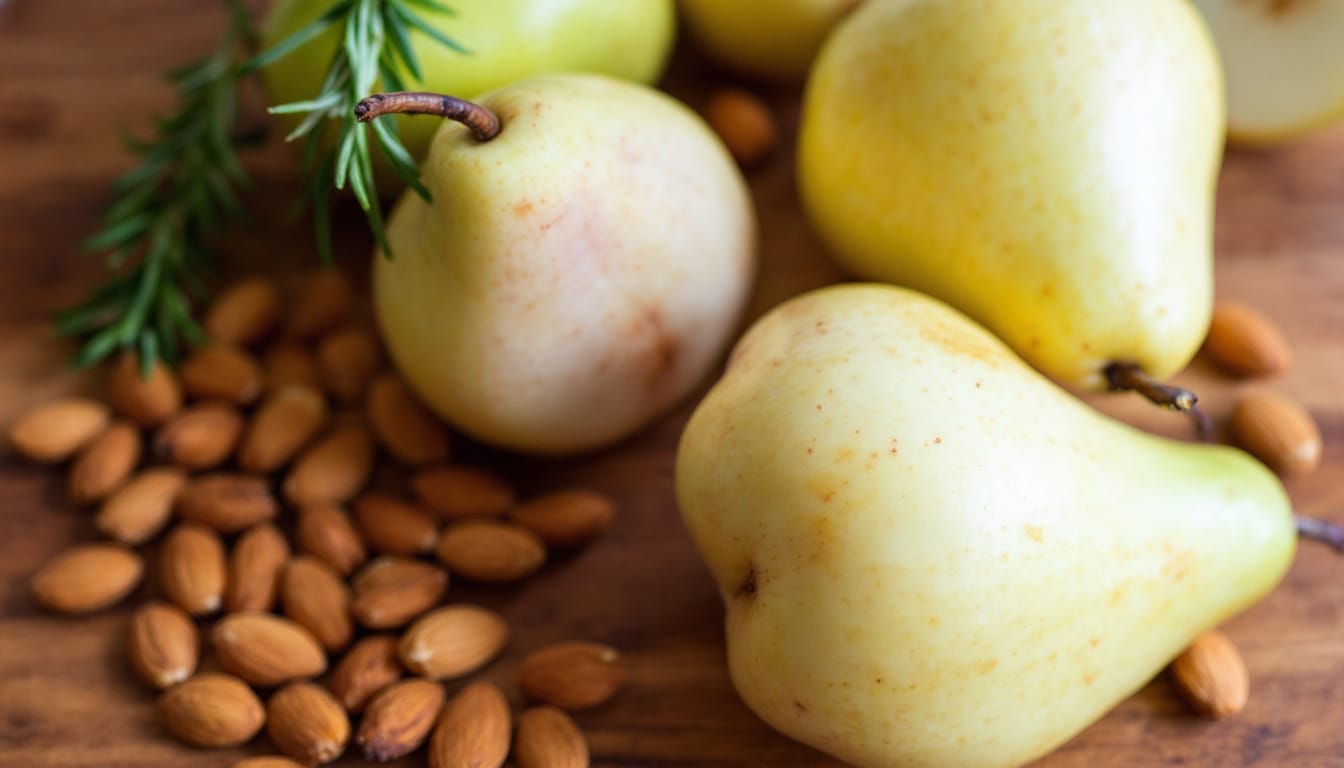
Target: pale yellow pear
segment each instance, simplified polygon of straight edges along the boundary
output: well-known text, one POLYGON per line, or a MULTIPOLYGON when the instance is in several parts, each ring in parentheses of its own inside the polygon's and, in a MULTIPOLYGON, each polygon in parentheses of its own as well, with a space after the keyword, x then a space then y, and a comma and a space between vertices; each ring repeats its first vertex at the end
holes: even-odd
POLYGON ((690 37, 719 63, 741 74, 782 82, 802 81, 826 37, 835 24, 864 0, 679 0, 678 6, 690 37))

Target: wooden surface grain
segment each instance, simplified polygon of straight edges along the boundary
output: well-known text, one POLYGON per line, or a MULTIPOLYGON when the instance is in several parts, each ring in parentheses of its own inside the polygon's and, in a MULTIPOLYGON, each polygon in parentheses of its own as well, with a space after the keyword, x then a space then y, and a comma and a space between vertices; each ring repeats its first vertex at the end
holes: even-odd
MULTIPOLYGON (((462 460, 493 467, 527 492, 584 484, 612 495, 620 506, 617 522, 595 546, 549 564, 541 577, 511 589, 454 589, 453 599, 479 600, 504 612, 516 630, 509 650, 487 673, 519 701, 515 675, 521 655, 550 641, 579 638, 609 642, 627 652, 631 681, 615 702, 578 716, 599 766, 821 766, 835 763, 770 731, 737 700, 724 671, 719 601, 679 522, 672 498, 673 450, 691 400, 637 436, 597 455, 565 461, 536 461, 463 443, 462 460)), ((99 264, 78 249, 108 198, 107 183, 130 163, 117 142, 117 129, 139 130, 171 97, 159 74, 209 48, 222 18, 215 3, 175 0, 10 0, 0 3, 0 423, 62 391, 97 391, 97 376, 68 369, 69 345, 51 337, 48 312, 79 298, 98 278, 99 264)), ((94 537, 89 513, 67 502, 61 473, 25 464, 6 452, 0 459, 0 766, 114 766, 225 765, 240 755, 267 751, 266 738, 234 752, 208 753, 179 746, 157 723, 151 694, 136 683, 123 661, 128 604, 88 619, 64 619, 42 613, 31 603, 26 582, 36 568, 65 546, 94 537)), ((1220 185, 1217 224, 1217 294, 1250 301, 1282 324, 1295 346, 1296 366, 1273 382, 1232 383, 1199 359, 1177 381, 1196 387, 1220 424, 1242 386, 1271 386, 1304 401, 1321 424, 1328 443, 1321 471, 1287 484, 1299 511, 1344 520, 1344 131, 1338 128, 1275 151, 1230 151, 1220 185)), ((1208 723, 1187 715, 1166 680, 1158 678, 1049 758, 1042 766, 1327 766, 1344 764, 1344 562, 1320 548, 1304 546, 1284 583, 1269 598, 1227 625, 1254 677, 1248 710, 1226 722, 1208 723)), ((751 315, 807 288, 841 279, 798 212, 787 151, 749 175, 763 224, 763 263, 751 315)), ((287 284, 316 261, 306 223, 289 223, 284 214, 297 188, 292 153, 275 141, 246 157, 254 178, 254 222, 230 233, 224 246, 231 270, 268 269, 287 284)), ((696 107, 723 76, 682 50, 668 87, 696 107)), ((1128 398, 1091 398, 1105 410, 1167 434, 1185 435, 1185 422, 1128 398)), ((370 244, 355 208, 340 210, 340 258, 360 274, 370 244)), ((797 92, 769 93, 791 140, 797 92)))

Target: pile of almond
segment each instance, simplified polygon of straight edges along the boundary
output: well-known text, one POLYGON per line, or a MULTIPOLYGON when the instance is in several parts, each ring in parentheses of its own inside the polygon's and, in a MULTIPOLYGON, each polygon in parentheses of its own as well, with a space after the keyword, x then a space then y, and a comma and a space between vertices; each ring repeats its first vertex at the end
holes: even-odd
POLYGON ((288 757, 250 758, 238 767, 328 763, 353 746, 371 761, 390 761, 427 745, 430 766, 501 766, 510 755, 517 767, 588 765, 587 743, 568 712, 604 704, 620 689, 628 673, 616 649, 579 640, 546 647, 522 659, 517 686, 528 707, 514 719, 504 690, 473 675, 502 654, 511 634, 503 617, 487 608, 451 600, 450 580, 506 585, 536 574, 552 552, 580 547, 604 531, 614 514, 610 500, 587 490, 565 489, 521 501, 508 483, 484 470, 450 463, 450 435, 386 364, 376 335, 359 314, 349 280, 339 271, 325 270, 311 278, 290 304, 269 279, 247 278, 222 292, 203 318, 209 342, 190 353, 176 372, 126 354, 109 370, 105 401, 68 396, 23 415, 9 433, 14 448, 36 462, 69 465, 69 495, 94 511, 94 528, 108 540, 75 546, 51 560, 31 580, 36 601, 55 612, 80 614, 107 608, 139 589, 147 574, 145 548, 154 546, 154 598, 135 609, 129 625, 128 662, 145 684, 161 691, 158 710, 167 729, 185 742, 206 748, 246 744, 264 728, 274 748, 288 757), (409 477, 401 494, 368 490, 374 471, 398 465, 409 477))

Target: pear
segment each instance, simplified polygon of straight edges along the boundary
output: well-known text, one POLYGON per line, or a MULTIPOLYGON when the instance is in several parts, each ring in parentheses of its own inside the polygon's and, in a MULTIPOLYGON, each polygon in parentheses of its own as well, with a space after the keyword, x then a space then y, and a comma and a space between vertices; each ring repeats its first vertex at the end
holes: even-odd
POLYGON ((1285 493, 1275 476, 1245 453, 1229 447, 1171 441, 1146 434, 1094 411, 1031 369, 994 336, 945 304, 906 289, 879 284, 849 284, 816 290, 776 307, 748 330, 731 355, 727 371, 690 417, 676 459, 676 491, 682 515, 726 605, 727 656, 732 682, 749 707, 777 730, 858 766, 1018 766, 1060 745, 1152 678, 1198 634, 1256 602, 1281 580, 1295 551, 1294 524, 1285 493))
POLYGON ((376 317, 391 356, 411 387, 447 421, 485 442, 525 452, 567 454, 597 449, 631 434, 688 394, 720 359, 743 313, 754 274, 756 227, 749 191, 732 157, 703 120, 685 105, 647 86, 598 75, 562 74, 526 79, 480 97, 479 105, 418 93, 365 101, 383 111, 393 101, 415 111, 448 103, 470 127, 444 121, 421 170, 433 202, 407 191, 398 202, 386 226, 392 256, 374 254, 371 289, 376 317), (497 136, 484 128, 496 118, 497 136))
POLYGON ((1271 144, 1299 137, 1344 116, 1344 3, 1300 0, 1194 0, 1215 38, 1227 81, 1227 128, 1230 140, 1247 144, 1271 144))
POLYGON ((828 33, 841 18, 863 0, 680 0, 678 4, 686 28, 701 48, 720 63, 742 74, 791 84, 802 80, 828 33))
POLYGON ((822 50, 807 82, 798 153, 800 195, 807 215, 840 264, 863 278, 904 284, 947 301, 995 332, 1028 361, 1058 381, 1084 389, 1101 389, 1113 364, 1135 365, 1153 377, 1166 378, 1185 366, 1199 347, 1209 324, 1212 300, 1212 213, 1223 138, 1222 81, 1217 57, 1199 14, 1187 3, 1168 0, 1013 0, 869 0, 840 24, 822 50))

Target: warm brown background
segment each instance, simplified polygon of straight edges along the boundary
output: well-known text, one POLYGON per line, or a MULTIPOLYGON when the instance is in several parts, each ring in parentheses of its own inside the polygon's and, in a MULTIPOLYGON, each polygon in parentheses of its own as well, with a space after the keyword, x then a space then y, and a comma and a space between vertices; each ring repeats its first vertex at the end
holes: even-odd
MULTIPOLYGON (((216 2, 174 0, 9 0, 0 4, 0 423, 61 391, 95 389, 95 380, 65 367, 71 348, 48 333, 47 313, 80 298, 99 275, 99 266, 77 246, 94 227, 111 179, 130 163, 116 141, 116 128, 143 129, 149 112, 170 103, 159 73, 210 48, 221 20, 216 2)), ((528 491, 575 483, 591 485, 617 498, 621 516, 606 538, 580 555, 551 565, 543 576, 518 589, 458 592, 459 598, 480 599, 506 612, 517 632, 507 657, 488 671, 516 697, 514 673, 519 655, 549 641, 578 637, 608 641, 629 653, 632 681, 616 702, 577 718, 591 740, 596 764, 611 766, 829 765, 823 757, 770 732, 737 701, 724 672, 718 600, 678 521, 671 490, 673 450, 688 404, 639 436, 601 455, 567 462, 540 462, 463 447, 465 457, 495 467, 528 491)), ((182 748, 170 739, 155 719, 152 695, 136 684, 123 662, 126 609, 80 621, 39 614, 27 594, 27 576, 62 547, 91 537, 89 514, 67 503, 61 474, 29 466, 6 455, 0 459, 0 766, 107 766, 226 765, 239 754, 210 754, 182 748)), ((1165 680, 1157 680, 1042 764, 1049 766, 1323 766, 1344 764, 1344 561, 1318 547, 1306 546, 1285 582, 1270 598, 1229 625, 1229 632, 1244 652, 1255 682, 1249 709, 1229 722, 1209 724, 1187 716, 1165 680)), ((1344 519, 1344 132, 1337 129, 1278 151, 1230 152, 1219 192, 1218 295, 1248 300, 1271 312, 1293 338, 1298 364, 1272 385, 1304 401, 1323 427, 1328 447, 1321 471, 1289 486, 1300 512, 1344 519)), ((751 176, 764 228, 763 269, 753 314, 803 289, 839 278, 798 214, 786 152, 751 176)), ((251 157, 258 225, 239 229, 228 248, 230 269, 265 264, 287 280, 315 262, 307 224, 288 226, 283 216, 296 189, 290 154, 275 145, 251 157)), ((1199 361, 1180 381, 1197 387, 1213 415, 1222 421, 1238 388, 1199 361)), ((672 90, 696 106, 720 75, 683 52, 674 69, 672 90)), ((1184 436, 1185 422, 1125 398, 1102 406, 1158 430, 1184 436)), ((345 208, 340 247, 348 264, 362 266, 369 246, 356 209, 345 208)), ((781 90, 771 96, 787 126, 793 123, 798 94, 781 90)), ((262 736, 249 752, 267 749, 262 736)))

